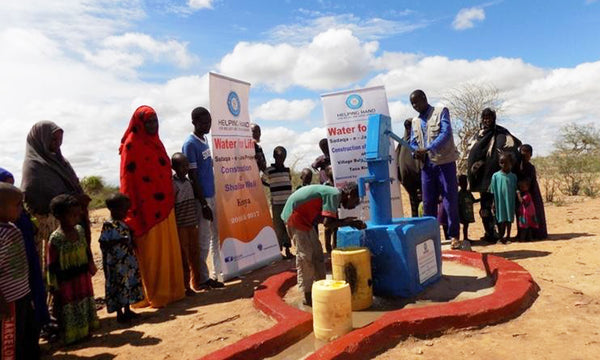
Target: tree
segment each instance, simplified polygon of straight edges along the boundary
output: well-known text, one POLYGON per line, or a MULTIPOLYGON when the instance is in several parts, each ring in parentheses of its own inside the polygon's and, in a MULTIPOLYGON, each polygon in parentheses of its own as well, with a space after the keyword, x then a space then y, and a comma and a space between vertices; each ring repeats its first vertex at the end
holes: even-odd
POLYGON ((597 181, 600 170, 600 132, 594 124, 581 124, 571 123, 562 127, 560 131, 561 134, 555 144, 555 150, 551 154, 557 167, 558 172, 563 178, 561 191, 568 195, 578 195, 582 192, 588 196, 595 196, 600 192, 600 188, 597 181))
POLYGON ((561 135, 555 145, 556 149, 564 153, 568 153, 576 155, 593 155, 600 152, 600 130, 597 129, 594 124, 582 124, 572 123, 561 127, 561 135))
POLYGON ((100 176, 88 176, 83 178, 80 182, 81 186, 86 193, 95 193, 99 192, 104 189, 105 186, 103 178, 100 176))
POLYGON ((494 86, 490 84, 478 83, 468 83, 450 90, 443 98, 444 102, 450 110, 454 133, 458 138, 457 146, 460 156, 457 162, 457 169, 459 173, 465 174, 467 170, 467 162, 469 146, 472 140, 480 128, 480 117, 482 110, 488 107, 495 109, 497 116, 500 112, 502 103, 500 96, 500 91, 494 86))

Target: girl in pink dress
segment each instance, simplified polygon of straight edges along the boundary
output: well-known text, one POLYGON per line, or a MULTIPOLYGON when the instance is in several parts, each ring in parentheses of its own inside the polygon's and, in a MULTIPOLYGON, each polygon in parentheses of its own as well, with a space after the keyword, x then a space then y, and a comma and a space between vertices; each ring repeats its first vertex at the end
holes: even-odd
POLYGON ((535 207, 532 200, 532 197, 529 191, 531 181, 526 178, 519 181, 517 194, 520 204, 518 210, 518 237, 520 241, 531 241, 532 235, 532 229, 537 229, 539 225, 537 220, 535 207))

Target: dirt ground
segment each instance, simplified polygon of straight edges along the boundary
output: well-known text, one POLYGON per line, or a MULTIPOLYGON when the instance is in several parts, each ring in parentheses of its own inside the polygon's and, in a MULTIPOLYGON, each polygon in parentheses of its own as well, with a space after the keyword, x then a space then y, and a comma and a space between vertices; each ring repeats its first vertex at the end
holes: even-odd
MULTIPOLYGON (((474 329, 450 331, 427 339, 410 337, 401 341, 393 348, 381 353, 375 359, 600 359, 600 236, 600 199, 569 198, 564 206, 547 205, 546 209, 550 239, 545 241, 478 246, 475 241, 473 251, 490 253, 516 261, 529 271, 540 288, 539 296, 531 307, 516 318, 500 324, 474 329)), ((251 299, 254 287, 268 277, 293 266, 293 260, 281 261, 230 282, 224 289, 206 291, 172 304, 165 308, 141 310, 142 318, 127 326, 117 324, 114 314, 107 314, 105 309, 100 310, 101 328, 89 339, 72 346, 63 348, 42 344, 47 358, 63 359, 195 359, 258 331, 271 327, 275 322, 253 307, 251 299)), ((106 209, 92 212, 96 240, 103 219, 108 215, 106 209)), ((101 270, 93 279, 96 297, 104 297, 104 278, 101 270)), ((477 240, 482 234, 482 226, 477 222, 470 230, 470 237, 477 240)), ((101 256, 95 240, 94 252, 97 264, 101 256)))

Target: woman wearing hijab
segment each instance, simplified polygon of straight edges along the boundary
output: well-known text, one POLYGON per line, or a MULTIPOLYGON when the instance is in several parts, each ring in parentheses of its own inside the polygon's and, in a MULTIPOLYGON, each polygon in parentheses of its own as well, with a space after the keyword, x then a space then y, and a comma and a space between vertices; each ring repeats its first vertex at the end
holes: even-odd
POLYGON ((140 106, 134 113, 130 121, 129 126, 122 138, 119 151, 121 156, 120 175, 120 191, 131 199, 131 207, 125 220, 126 224, 133 230, 138 260, 146 297, 145 301, 135 307, 147 306, 162 307, 185 296, 182 261, 174 212, 174 194, 172 182, 170 159, 158 134, 158 119, 154 109, 148 106, 140 106))
POLYGON ((63 138, 63 130, 52 121, 41 121, 33 125, 27 137, 24 163, 23 164, 21 189, 24 193, 24 199, 25 205, 30 214, 37 220, 38 231, 36 241, 36 246, 43 262, 44 249, 51 233, 58 228, 59 223, 50 213, 49 203, 55 197, 62 194, 68 194, 76 196, 81 202, 83 213, 81 224, 85 231, 87 241, 89 246, 91 239, 90 223, 87 209, 90 199, 84 192, 80 185, 78 177, 68 161, 63 156, 60 149, 63 138))
POLYGON ((481 128, 475 137, 474 142, 469 152, 468 159, 468 166, 467 173, 471 192, 480 192, 481 206, 480 214, 485 230, 485 234, 482 240, 491 242, 495 242, 498 237, 495 231, 495 221, 492 212, 492 207, 494 199, 493 194, 489 193, 489 188, 492 176, 495 172, 500 171, 499 158, 502 153, 508 152, 512 152, 515 166, 519 165, 520 154, 518 150, 522 142, 515 137, 505 128, 496 124, 496 115, 495 111, 489 108, 485 108, 481 114, 481 128))

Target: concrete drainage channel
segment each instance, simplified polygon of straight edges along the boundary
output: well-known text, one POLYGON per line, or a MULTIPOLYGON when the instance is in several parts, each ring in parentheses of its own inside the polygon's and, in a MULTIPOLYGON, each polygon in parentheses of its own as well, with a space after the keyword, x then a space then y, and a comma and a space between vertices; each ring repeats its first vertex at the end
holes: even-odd
POLYGON ((353 313, 355 330, 329 343, 316 341, 312 333, 312 316, 309 308, 299 309, 300 295, 292 288, 296 282, 295 272, 289 271, 270 277, 254 293, 254 303, 257 308, 275 319, 278 323, 269 329, 259 332, 201 358, 205 360, 212 359, 312 359, 365 359, 394 345, 403 338, 410 335, 428 335, 452 328, 462 328, 492 324, 508 320, 517 316, 531 305, 536 298, 538 289, 530 274, 518 264, 500 257, 472 252, 454 251, 445 251, 442 256, 445 268, 449 268, 440 282, 420 295, 417 299, 395 301, 376 298, 372 309, 353 313))

